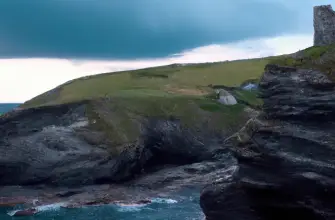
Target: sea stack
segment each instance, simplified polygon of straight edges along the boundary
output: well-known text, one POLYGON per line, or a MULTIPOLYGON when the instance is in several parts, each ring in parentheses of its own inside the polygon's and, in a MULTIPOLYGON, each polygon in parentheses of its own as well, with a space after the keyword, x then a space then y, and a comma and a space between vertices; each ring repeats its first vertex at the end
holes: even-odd
POLYGON ((315 6, 314 9, 314 46, 322 46, 326 45, 333 44, 335 43, 335 11, 333 10, 331 5, 323 5, 321 6, 315 6))

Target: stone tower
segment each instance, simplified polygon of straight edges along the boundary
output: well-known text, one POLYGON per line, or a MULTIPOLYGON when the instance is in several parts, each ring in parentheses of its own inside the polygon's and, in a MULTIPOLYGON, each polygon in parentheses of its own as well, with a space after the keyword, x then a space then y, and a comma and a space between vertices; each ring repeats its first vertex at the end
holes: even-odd
POLYGON ((327 45, 335 43, 335 11, 333 10, 331 5, 324 5, 320 6, 315 6, 314 9, 314 46, 318 46, 327 45))

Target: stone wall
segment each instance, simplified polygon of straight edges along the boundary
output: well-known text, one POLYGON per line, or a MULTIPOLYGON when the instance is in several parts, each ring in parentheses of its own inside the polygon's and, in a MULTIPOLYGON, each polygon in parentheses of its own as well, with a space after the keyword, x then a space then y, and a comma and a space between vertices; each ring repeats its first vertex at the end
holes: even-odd
POLYGON ((327 45, 335 43, 335 11, 333 10, 331 5, 324 5, 320 6, 315 6, 314 9, 314 45, 317 46, 327 45))

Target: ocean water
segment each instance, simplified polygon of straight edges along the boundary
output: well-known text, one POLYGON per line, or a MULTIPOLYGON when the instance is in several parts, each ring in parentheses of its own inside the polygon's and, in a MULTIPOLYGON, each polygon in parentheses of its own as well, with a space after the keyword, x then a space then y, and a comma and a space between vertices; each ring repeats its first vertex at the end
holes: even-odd
POLYGON ((0 103, 0 115, 9 111, 18 106, 20 104, 12 103, 0 103))
POLYGON ((26 219, 29 220, 135 220, 201 220, 204 218, 199 205, 199 192, 194 192, 186 195, 178 196, 167 199, 158 198, 154 198, 152 204, 136 207, 123 207, 115 205, 107 205, 98 207, 98 206, 70 209, 61 208, 61 204, 55 204, 37 207, 40 212, 34 216, 22 217, 15 217, 11 216, 15 211, 15 209, 0 209, 0 220, 26 219))

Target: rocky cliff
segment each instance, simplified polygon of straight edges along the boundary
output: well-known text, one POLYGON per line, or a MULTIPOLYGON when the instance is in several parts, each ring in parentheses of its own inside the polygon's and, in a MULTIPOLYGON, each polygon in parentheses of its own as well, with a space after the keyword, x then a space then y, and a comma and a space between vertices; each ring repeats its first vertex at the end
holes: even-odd
POLYGON ((335 84, 322 72, 315 70, 268 65, 259 85, 264 102, 264 113, 257 119, 264 123, 258 123, 257 129, 247 129, 249 139, 237 147, 236 142, 231 139, 226 141, 225 146, 232 149, 238 161, 237 170, 230 176, 217 175, 211 184, 204 188, 201 197, 201 205, 208 220, 220 220, 224 219, 237 220, 280 220, 285 219, 326 220, 335 219, 335 107, 335 84))
MULTIPOLYGON (((164 191, 168 194, 186 186, 198 187, 203 186, 219 173, 223 175, 236 164, 236 159, 226 152, 221 144, 225 137, 220 133, 215 133, 206 127, 187 126, 175 118, 144 117, 139 121, 141 133, 136 141, 118 146, 111 145, 107 127, 93 126, 99 122, 94 120, 102 120, 102 116, 95 117, 93 121, 89 117, 94 106, 105 113, 112 114, 112 110, 103 109, 101 104, 112 101, 103 99, 67 104, 16 110, 4 115, 0 119, 0 197, 5 196, 0 202, 0 206, 4 205, 22 203, 30 203, 37 198, 43 203, 66 201, 74 205, 108 204, 120 199, 133 200, 138 197, 145 199, 151 194, 155 196, 164 191)), ((253 115, 253 111, 249 110, 248 114, 253 115)))
POLYGON ((129 180, 140 174, 149 173, 167 165, 172 166, 179 166, 211 160, 215 155, 215 151, 219 148, 217 143, 219 139, 204 130, 197 130, 185 127, 177 120, 172 119, 168 120, 149 118, 141 124, 142 133, 139 137, 138 141, 124 145, 118 153, 105 146, 110 143, 105 138, 105 132, 90 127, 86 113, 88 102, 82 102, 56 106, 27 109, 12 112, 0 119, 0 185, 36 185, 40 184, 52 186, 76 186, 119 182, 129 180))
POLYGON ((314 7, 314 46, 322 46, 331 44, 335 43, 335 13, 332 8, 331 5, 321 5, 323 6, 318 6, 314 7))

